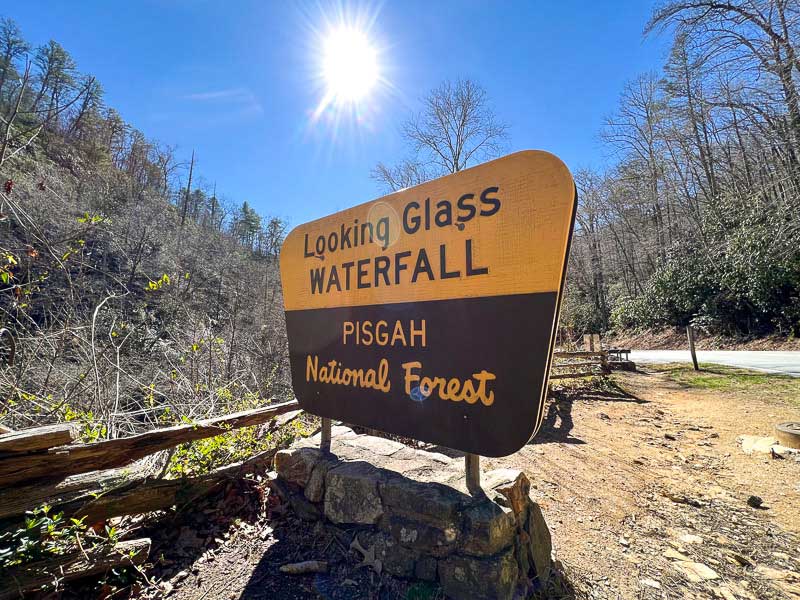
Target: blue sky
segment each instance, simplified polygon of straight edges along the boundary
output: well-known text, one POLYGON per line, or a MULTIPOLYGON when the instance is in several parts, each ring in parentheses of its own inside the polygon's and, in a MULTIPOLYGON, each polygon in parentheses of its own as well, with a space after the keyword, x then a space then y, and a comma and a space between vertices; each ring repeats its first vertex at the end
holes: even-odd
POLYGON ((257 0, 138 0, 134 2, 30 0, 0 10, 15 20, 34 46, 55 38, 74 56, 81 71, 95 75, 105 88, 106 102, 149 137, 177 146, 184 159, 195 149, 198 157, 197 172, 222 195, 238 202, 246 200, 263 214, 282 216, 295 225, 380 196, 382 190, 368 175, 377 161, 394 162, 407 154, 397 129, 427 91, 445 79, 470 78, 484 86, 500 119, 510 126, 509 150, 544 149, 559 155, 572 168, 603 165, 609 159, 597 137, 604 118, 613 111, 624 83, 643 71, 660 70, 669 40, 641 36, 653 5, 645 0, 607 2, 530 0, 517 2, 409 0, 381 3, 269 2, 257 0), (381 71, 390 85, 372 94, 360 119, 344 117, 336 128, 325 118, 315 122, 310 118, 319 101, 319 31, 342 10, 349 15, 372 15, 371 37, 380 49, 381 71))

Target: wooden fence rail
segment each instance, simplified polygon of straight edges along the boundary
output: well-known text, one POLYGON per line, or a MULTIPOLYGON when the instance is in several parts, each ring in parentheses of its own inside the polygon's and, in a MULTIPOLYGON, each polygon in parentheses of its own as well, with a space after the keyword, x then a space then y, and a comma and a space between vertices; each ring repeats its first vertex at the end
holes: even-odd
MULTIPOLYGON (((150 431, 133 436, 86 444, 75 444, 53 447, 47 451, 0 457, 0 488, 6 488, 11 485, 34 480, 61 479, 70 475, 120 467, 151 454, 184 443, 222 434, 234 428, 263 424, 280 415, 300 409, 296 400, 197 422, 150 431)), ((0 436, 0 444, 5 436, 19 436, 20 432, 0 436)), ((28 430, 32 436, 38 435, 35 430, 28 430)))
POLYGON ((550 380, 556 380, 576 378, 604 375, 610 373, 610 368, 608 360, 608 353, 603 351, 580 351, 574 352, 558 351, 553 353, 554 359, 551 369, 550 380))

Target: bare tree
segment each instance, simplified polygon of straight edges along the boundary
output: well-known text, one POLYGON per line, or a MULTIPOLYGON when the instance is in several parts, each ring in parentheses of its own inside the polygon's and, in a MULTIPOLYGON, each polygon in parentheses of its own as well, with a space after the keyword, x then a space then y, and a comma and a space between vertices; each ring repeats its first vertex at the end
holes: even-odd
POLYGON ((429 171, 422 163, 415 159, 406 159, 394 166, 388 166, 381 162, 378 163, 371 172, 371 177, 376 180, 382 182, 388 190, 395 191, 417 185, 431 179, 429 171))
POLYGON ((507 137, 508 127, 499 121, 490 105, 485 89, 473 81, 467 79, 454 82, 445 81, 424 98, 422 109, 401 126, 401 133, 414 156, 393 167, 379 163, 370 174, 391 191, 420 183, 431 178, 459 171, 474 163, 498 156, 503 150, 507 137))

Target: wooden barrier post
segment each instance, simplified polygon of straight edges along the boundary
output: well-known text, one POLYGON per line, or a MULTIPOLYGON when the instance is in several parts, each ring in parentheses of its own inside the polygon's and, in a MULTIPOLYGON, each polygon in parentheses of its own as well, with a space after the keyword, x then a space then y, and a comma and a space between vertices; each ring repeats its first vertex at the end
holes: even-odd
POLYGON ((466 484, 468 491, 474 493, 481 490, 480 479, 480 456, 475 454, 468 453, 465 456, 466 484))
POLYGON ((699 371, 699 367, 695 349, 695 344, 694 329, 690 324, 686 329, 690 352, 694 370, 699 371))

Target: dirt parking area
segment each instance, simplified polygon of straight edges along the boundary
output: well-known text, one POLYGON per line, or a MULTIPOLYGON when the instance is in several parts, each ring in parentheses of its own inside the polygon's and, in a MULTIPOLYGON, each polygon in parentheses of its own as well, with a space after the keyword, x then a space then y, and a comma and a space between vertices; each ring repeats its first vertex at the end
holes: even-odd
POLYGON ((513 456, 485 462, 487 468, 507 466, 527 471, 551 529, 565 581, 563 591, 555 596, 601 598, 800 598, 800 462, 761 454, 745 455, 736 439, 743 434, 770 436, 775 423, 800 418, 800 380, 708 366, 698 375, 684 366, 667 365, 638 373, 620 373, 591 390, 580 387, 556 389, 542 431, 531 444, 513 456), (760 509, 747 504, 752 495, 764 500, 760 509))

